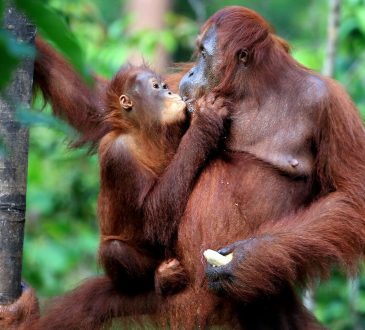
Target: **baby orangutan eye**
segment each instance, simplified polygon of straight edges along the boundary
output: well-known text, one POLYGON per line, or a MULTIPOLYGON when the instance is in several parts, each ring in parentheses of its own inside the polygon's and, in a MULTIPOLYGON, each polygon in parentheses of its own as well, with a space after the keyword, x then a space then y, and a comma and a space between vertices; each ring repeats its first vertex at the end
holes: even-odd
POLYGON ((156 83, 153 83, 153 88, 158 89, 159 87, 160 86, 156 83))
POLYGON ((166 83, 163 83, 162 86, 163 89, 168 89, 168 87, 166 83))

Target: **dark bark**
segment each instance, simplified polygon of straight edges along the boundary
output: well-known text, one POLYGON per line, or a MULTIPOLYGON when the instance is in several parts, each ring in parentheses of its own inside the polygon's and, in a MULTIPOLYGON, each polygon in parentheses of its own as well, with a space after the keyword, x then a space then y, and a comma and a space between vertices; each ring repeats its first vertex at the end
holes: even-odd
MULTIPOLYGON (((29 107, 32 93, 33 67, 33 59, 25 59, 14 73, 12 80, 0 99, 0 136, 6 150, 0 158, 0 304, 7 304, 12 302, 20 296, 21 290, 21 274, 23 239, 25 215, 28 144, 28 129, 20 125, 16 119, 15 112, 18 105, 29 107)), ((33 43, 35 34, 35 27, 30 24, 25 17, 10 7, 5 12, 5 28, 11 32, 20 43, 33 43)))

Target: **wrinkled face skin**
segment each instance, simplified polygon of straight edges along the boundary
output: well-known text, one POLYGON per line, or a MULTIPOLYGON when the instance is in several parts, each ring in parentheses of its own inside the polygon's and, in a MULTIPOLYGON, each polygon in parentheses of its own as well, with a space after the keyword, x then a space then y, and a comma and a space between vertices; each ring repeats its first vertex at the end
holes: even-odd
POLYGON ((171 92, 161 78, 148 71, 143 71, 137 74, 134 85, 131 92, 131 97, 134 104, 128 115, 140 122, 142 127, 149 127, 145 124, 150 123, 166 125, 182 122, 187 118, 185 109, 186 105, 180 96, 171 92))
POLYGON ((212 26, 201 34, 197 41, 198 55, 196 64, 182 79, 179 86, 180 94, 187 103, 190 112, 194 111, 194 101, 211 90, 218 84, 220 77, 218 70, 219 64, 217 30, 215 26, 212 26))

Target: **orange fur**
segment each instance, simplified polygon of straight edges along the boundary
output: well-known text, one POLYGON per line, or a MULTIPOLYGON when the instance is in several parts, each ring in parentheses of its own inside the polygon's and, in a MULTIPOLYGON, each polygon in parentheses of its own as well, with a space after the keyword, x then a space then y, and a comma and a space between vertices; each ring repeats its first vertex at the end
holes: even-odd
POLYGON ((362 160, 365 149, 365 132, 358 112, 347 94, 338 84, 303 67, 292 58, 281 40, 275 37, 266 22, 253 11, 240 7, 227 7, 211 17, 202 29, 203 33, 212 25, 216 25, 221 65, 212 74, 223 76, 214 90, 234 105, 231 113, 232 123, 225 151, 203 171, 191 195, 179 229, 177 254, 193 280, 188 289, 166 301, 165 307, 175 329, 182 324, 188 328, 199 326, 203 328, 215 324, 231 328, 254 329, 317 329, 322 328, 305 309, 292 288, 298 283, 305 286, 328 276, 332 268, 338 265, 353 274, 365 248, 365 203, 363 197, 365 193, 365 167, 362 160), (208 268, 201 254, 206 248, 222 249, 224 253, 233 252, 233 261, 224 267, 208 268), (240 49, 249 49, 251 62, 243 70, 236 56, 240 49))
POLYGON ((105 107, 104 120, 110 128, 108 133, 101 139, 99 147, 101 184, 98 202, 98 212, 101 235, 99 258, 107 276, 96 279, 91 279, 77 289, 56 301, 55 305, 44 316, 37 320, 25 321, 25 328, 30 329, 70 329, 77 328, 97 329, 108 323, 115 317, 127 316, 131 318, 136 314, 145 312, 152 313, 158 307, 147 301, 158 303, 161 295, 170 295, 186 286, 187 278, 183 267, 177 261, 178 267, 160 267, 154 277, 157 266, 168 256, 174 255, 174 244, 178 224, 186 205, 190 193, 201 169, 212 156, 218 146, 224 131, 224 122, 228 112, 222 104, 202 104, 200 111, 196 113, 189 127, 187 114, 183 116, 174 110, 176 120, 165 124, 160 113, 166 110, 166 99, 175 97, 167 89, 152 93, 145 88, 153 89, 148 79, 160 79, 146 67, 128 67, 121 69, 106 87, 103 103, 105 107), (121 108, 119 95, 129 94, 134 108, 130 112, 121 108), (76 304, 76 309, 70 306, 76 304))
MULTIPOLYGON (((213 15, 202 28, 202 35, 212 24, 217 27, 218 42, 221 65, 214 74, 221 74, 221 78, 214 90, 233 105, 231 130, 224 150, 204 169, 191 194, 181 220, 177 238, 177 257, 187 270, 191 281, 184 291, 156 302, 157 310, 149 310, 151 317, 159 321, 159 326, 169 326, 174 329, 208 328, 214 325, 230 329, 317 329, 322 328, 304 307, 292 288, 298 283, 304 286, 329 275, 333 266, 340 265, 348 272, 355 273, 357 263, 363 256, 365 245, 365 166, 362 159, 365 152, 365 133, 359 114, 346 92, 332 80, 320 76, 298 64, 290 55, 286 44, 275 36, 266 21, 253 11, 242 7, 227 7, 213 15), (233 251, 233 262, 213 270, 206 265, 201 253, 207 248, 219 249, 225 247, 222 251, 233 251), (249 49, 251 62, 244 70, 237 60, 237 52, 241 49, 249 49)), ((144 298, 139 297, 138 302, 133 307, 137 314, 144 305, 144 298)), ((113 293, 104 293, 105 302, 113 303, 113 293)), ((172 180, 171 192, 177 184, 178 176, 172 180)), ((63 306, 73 303, 71 298, 63 306)), ((126 315, 120 311, 112 315, 126 315)), ((78 316, 87 318, 87 312, 78 316)))

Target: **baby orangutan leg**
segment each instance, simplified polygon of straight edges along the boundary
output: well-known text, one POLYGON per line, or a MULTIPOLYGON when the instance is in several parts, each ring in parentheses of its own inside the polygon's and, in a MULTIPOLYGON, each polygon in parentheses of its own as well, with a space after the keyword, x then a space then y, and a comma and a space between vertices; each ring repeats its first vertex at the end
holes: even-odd
POLYGON ((188 283, 188 277, 187 273, 181 264, 177 259, 168 259, 160 264, 155 273, 155 289, 157 293, 163 296, 171 295, 176 293, 180 291, 186 287, 188 283))
POLYGON ((38 301, 32 288, 25 286, 24 285, 22 294, 14 303, 7 305, 0 305, 0 329, 9 330, 14 330, 27 329, 27 324, 29 324, 34 320, 39 318, 39 308, 38 301))

